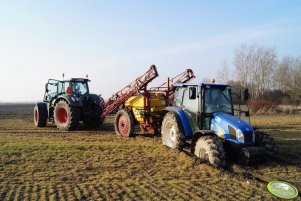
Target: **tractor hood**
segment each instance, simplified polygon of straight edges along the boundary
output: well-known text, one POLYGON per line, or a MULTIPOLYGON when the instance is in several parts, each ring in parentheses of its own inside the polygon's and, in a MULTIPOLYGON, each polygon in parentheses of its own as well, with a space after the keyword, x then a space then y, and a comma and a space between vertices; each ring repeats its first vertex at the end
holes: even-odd
POLYGON ((237 144, 254 144, 255 137, 254 135, 254 131, 251 125, 239 118, 235 116, 226 113, 216 112, 217 113, 213 113, 213 116, 211 120, 211 129, 214 130, 217 135, 226 140, 233 142, 237 144))

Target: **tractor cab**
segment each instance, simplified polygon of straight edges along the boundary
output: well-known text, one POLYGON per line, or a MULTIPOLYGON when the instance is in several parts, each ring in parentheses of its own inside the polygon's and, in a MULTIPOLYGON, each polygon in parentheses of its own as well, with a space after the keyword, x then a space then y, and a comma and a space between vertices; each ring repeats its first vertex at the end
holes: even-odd
POLYGON ((190 119, 190 122, 195 122, 191 127, 192 131, 192 135, 199 130, 213 130, 217 136, 222 139, 240 146, 245 145, 250 145, 254 144, 255 137, 254 130, 247 122, 235 115, 236 111, 233 106, 231 86, 219 84, 176 84, 175 106, 183 108, 185 112, 190 119))
POLYGON ((50 102, 54 99, 60 95, 73 95, 78 97, 83 96, 87 96, 89 93, 89 89, 88 82, 91 80, 80 78, 72 78, 72 79, 64 81, 49 79, 47 84, 45 85, 45 89, 44 102, 50 102))
POLYGON ((202 121, 200 125, 202 129, 211 129, 211 120, 214 116, 214 114, 218 113, 222 113, 230 115, 234 114, 233 110, 233 106, 231 96, 231 87, 227 85, 207 84, 202 84, 200 88, 201 88, 202 98, 199 99, 201 106, 201 117, 202 121))
MULTIPOLYGON (((233 116, 232 119, 237 117, 243 121, 246 119, 242 118, 245 116, 249 118, 249 114, 247 106, 248 91, 244 89, 245 90, 235 88, 235 93, 232 92, 232 87, 228 85, 216 84, 175 84, 176 89, 174 101, 174 106, 181 107, 187 111, 194 119, 198 119, 198 129, 209 130, 213 126, 211 125, 212 121, 217 114, 222 114, 225 116, 233 116), (246 107, 242 108, 244 104, 246 107)), ((249 122, 248 118, 245 122, 249 122)))

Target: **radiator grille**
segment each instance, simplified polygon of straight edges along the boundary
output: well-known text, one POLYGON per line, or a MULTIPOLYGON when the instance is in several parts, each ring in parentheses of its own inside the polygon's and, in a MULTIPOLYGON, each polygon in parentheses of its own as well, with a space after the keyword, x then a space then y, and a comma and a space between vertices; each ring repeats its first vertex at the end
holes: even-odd
POLYGON ((249 143, 253 142, 253 131, 245 131, 244 134, 245 143, 249 143))

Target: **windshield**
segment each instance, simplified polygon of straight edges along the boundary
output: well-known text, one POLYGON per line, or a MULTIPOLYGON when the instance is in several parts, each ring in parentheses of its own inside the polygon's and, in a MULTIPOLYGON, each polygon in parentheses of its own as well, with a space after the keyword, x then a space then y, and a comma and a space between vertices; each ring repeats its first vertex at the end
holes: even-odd
POLYGON ((59 86, 59 91, 62 93, 74 93, 78 95, 84 95, 88 93, 88 84, 85 82, 75 82, 65 81, 63 85, 61 86, 59 86))
POLYGON ((207 113, 219 112, 232 113, 232 107, 230 89, 227 87, 216 87, 214 88, 207 88, 205 91, 205 93, 204 112, 207 113))
POLYGON ((73 85, 73 92, 76 94, 81 95, 85 95, 88 91, 88 87, 86 82, 74 82, 73 85))

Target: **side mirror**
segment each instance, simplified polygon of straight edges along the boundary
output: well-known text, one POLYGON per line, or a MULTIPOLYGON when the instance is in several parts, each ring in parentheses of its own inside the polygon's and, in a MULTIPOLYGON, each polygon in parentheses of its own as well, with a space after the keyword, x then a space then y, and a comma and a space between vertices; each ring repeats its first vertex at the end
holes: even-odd
POLYGON ((244 99, 246 102, 249 98, 249 94, 248 89, 245 89, 244 92, 244 99))
POLYGON ((45 90, 48 94, 49 91, 48 88, 48 84, 46 84, 45 86, 45 90))
POLYGON ((196 87, 190 87, 189 90, 189 99, 196 99, 196 87))

